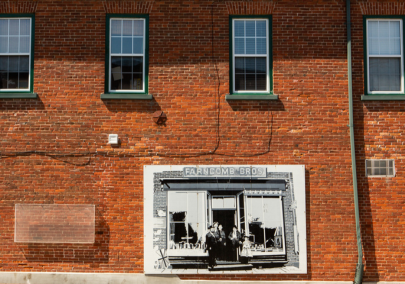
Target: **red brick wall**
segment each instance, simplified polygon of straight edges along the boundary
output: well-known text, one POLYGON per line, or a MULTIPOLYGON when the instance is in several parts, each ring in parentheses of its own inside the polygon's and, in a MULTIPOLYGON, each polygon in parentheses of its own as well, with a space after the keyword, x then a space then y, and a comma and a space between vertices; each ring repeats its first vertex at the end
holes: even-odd
POLYGON ((364 94, 363 43, 363 15, 405 15, 405 1, 361 1, 352 2, 353 24, 352 32, 353 40, 353 75, 356 141, 356 147, 358 167, 360 210, 362 225, 363 246, 365 259, 367 279, 383 281, 405 281, 405 258, 401 252, 405 250, 405 246, 401 233, 404 229, 405 220, 404 203, 404 184, 403 170, 405 165, 403 159, 404 139, 403 135, 405 102, 399 101, 361 101, 360 96, 364 94), (396 177, 392 178, 365 178, 365 159, 395 159, 396 177))
MULTIPOLYGON (((182 278, 255 280, 353 280, 357 259, 348 121, 346 38, 346 13, 344 1, 157 1, 97 1, 40 0, 34 1, 0 3, 0 13, 19 12, 35 12, 35 50, 34 91, 38 93, 39 99, 1 99, 0 104, 0 239, 0 271, 121 272, 143 273, 143 164, 302 164, 306 165, 308 275, 270 275, 182 276, 182 278), (261 12, 273 15, 273 61, 274 93, 280 96, 278 101, 226 101, 225 96, 229 91, 229 14, 253 14, 261 12), (100 100, 100 94, 104 92, 105 64, 105 13, 148 13, 150 18, 149 33, 149 91, 155 100, 100 100), (14 243, 14 207, 15 203, 60 204, 96 204, 96 240, 93 245, 55 244, 50 245, 14 243), (151 118, 156 110, 163 110, 168 118, 165 125, 157 126, 151 118), (120 147, 112 148, 106 143, 109 133, 118 133, 121 140, 120 147), (26 151, 38 151, 10 157, 5 155, 26 151)), ((402 212, 401 160, 396 160, 397 178, 365 180, 363 159, 367 157, 400 157, 401 144, 402 103, 360 102, 362 91, 362 11, 367 3, 352 1, 354 84, 361 208, 366 267, 365 280, 403 280, 405 275, 402 257, 403 246, 401 239, 404 218, 402 212), (393 138, 387 139, 382 133, 392 133, 393 138)))

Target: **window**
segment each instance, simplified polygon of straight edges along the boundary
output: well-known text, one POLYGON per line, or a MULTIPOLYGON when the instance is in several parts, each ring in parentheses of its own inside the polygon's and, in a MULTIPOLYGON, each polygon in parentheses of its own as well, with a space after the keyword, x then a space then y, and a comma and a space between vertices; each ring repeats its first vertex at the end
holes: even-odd
POLYGON ((108 40, 106 47, 108 58, 106 66, 106 92, 109 94, 147 94, 148 90, 147 74, 148 70, 148 58, 147 54, 148 46, 148 15, 109 15, 107 18, 107 36, 108 40))
POLYGON ((395 175, 394 164, 394 160, 366 160, 366 176, 383 177, 394 177, 395 175))
POLYGON ((403 18, 369 18, 365 19, 365 77, 365 88, 370 96, 374 94, 380 95, 387 94, 393 95, 398 94, 404 94, 404 66, 403 43, 403 18))
POLYGON ((34 42, 33 38, 34 24, 34 15, 0 15, 0 95, 6 93, 31 93, 33 89, 33 54, 34 42))
POLYGON ((201 243, 205 241, 206 225, 206 220, 205 205, 206 196, 205 192, 172 191, 174 192, 168 192, 168 222, 169 226, 168 237, 168 249, 176 251, 170 251, 170 255, 174 255, 176 253, 189 255, 193 253, 201 253, 202 251, 201 243), (200 243, 200 246, 195 246, 196 243, 200 243))
POLYGON ((282 205, 282 201, 281 197, 250 196, 248 191, 245 196, 246 208, 246 218, 247 223, 246 228, 246 232, 248 235, 253 237, 253 243, 254 249, 251 251, 256 255, 271 253, 284 253, 284 226, 282 205))
POLYGON ((247 95, 251 94, 260 95, 270 95, 272 86, 271 77, 271 69, 272 65, 271 52, 271 16, 261 17, 231 16, 230 26, 231 32, 231 44, 230 42, 232 56, 230 58, 231 79, 230 90, 231 94, 247 95))
POLYGON ((236 209, 236 197, 234 196, 213 196, 212 199, 212 209, 220 210, 223 209, 236 209))

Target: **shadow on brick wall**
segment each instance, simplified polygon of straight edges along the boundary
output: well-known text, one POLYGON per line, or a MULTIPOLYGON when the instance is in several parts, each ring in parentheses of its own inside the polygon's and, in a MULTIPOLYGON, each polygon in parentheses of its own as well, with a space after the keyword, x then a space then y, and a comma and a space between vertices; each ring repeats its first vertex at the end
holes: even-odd
MULTIPOLYGON (((364 137, 365 131, 364 122, 365 124, 365 115, 362 102, 360 103, 354 111, 355 115, 354 120, 358 122, 354 126, 356 150, 356 166, 357 170, 359 205, 360 219, 360 223, 363 249, 364 279, 371 280, 379 280, 375 251, 375 246, 372 217, 369 186, 368 179, 365 174, 365 164, 364 162, 366 158, 365 146, 366 142, 364 137)), ((371 110, 381 102, 371 102, 371 104, 367 103, 369 105, 374 105, 370 110, 371 110)))
POLYGON ((35 99, 17 99, 19 98, 11 99, 1 98, 0 109, 0 111, 7 112, 7 111, 24 110, 44 110, 45 106, 40 98, 39 97, 35 99))
POLYGON ((357 172, 358 178, 360 222, 365 270, 364 279, 368 281, 382 281, 388 279, 389 271, 394 268, 391 263, 397 254, 402 254, 403 248, 403 243, 394 232, 402 232, 402 228, 398 220, 398 208, 402 208, 402 203, 393 196, 402 195, 402 187, 399 180, 400 176, 383 178, 366 176, 365 159, 395 159, 395 169, 401 169, 403 161, 398 157, 402 156, 400 149, 403 142, 402 134, 403 130, 403 114, 405 110, 405 102, 399 101, 364 101, 355 106, 355 115, 356 151, 357 172))
POLYGON ((228 101, 229 106, 231 107, 233 111, 247 111, 251 112, 268 111, 285 111, 284 104, 279 100, 272 101, 248 100, 239 100, 237 101, 228 101))
POLYGON ((311 208, 310 203, 311 205, 310 176, 310 171, 307 169, 305 169, 305 190, 306 206, 305 210, 306 214, 306 234, 307 256, 307 275, 306 273, 307 278, 305 279, 312 279, 312 264, 311 260, 312 258, 310 245, 311 241, 311 233, 310 235, 311 229, 310 217, 311 215, 311 208))
POLYGON ((102 100, 103 103, 110 112, 130 112, 147 113, 151 113, 151 114, 156 111, 161 110, 161 108, 155 99, 149 100, 117 100, 106 99, 102 100))

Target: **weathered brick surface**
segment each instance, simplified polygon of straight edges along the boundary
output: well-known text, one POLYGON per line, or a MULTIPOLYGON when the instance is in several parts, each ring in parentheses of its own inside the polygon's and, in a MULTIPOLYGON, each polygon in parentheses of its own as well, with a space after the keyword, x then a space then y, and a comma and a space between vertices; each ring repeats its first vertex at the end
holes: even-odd
POLYGON ((153 6, 154 1, 103 1, 104 8, 106 13, 125 14, 131 13, 138 14, 148 14, 150 13, 153 6))
MULTIPOLYGON (((306 165, 308 275, 247 275, 183 276, 183 278, 257 280, 353 280, 357 260, 348 122, 346 38, 346 16, 345 1, 321 0, 293 1, 196 1, 97 1, 39 0, 35 1, 1 1, 0 13, 35 13, 34 91, 40 96, 37 100, 15 99, 0 99, 0 239, 0 271, 118 272, 143 273, 143 164, 302 164, 306 165), (254 14, 263 10, 263 14, 271 13, 273 18, 273 65, 274 93, 279 95, 279 101, 226 101, 225 96, 229 91, 229 14, 254 14), (99 100, 104 91, 106 13, 148 13, 150 18, 149 33, 149 91, 155 98, 151 101, 99 100), (96 240, 94 244, 28 244, 14 243, 14 207, 15 203, 56 204, 96 204, 96 240), (157 126, 151 116, 157 110, 165 111, 168 119, 165 125, 157 126), (109 133, 118 133, 122 144, 114 149, 106 143, 109 133), (10 157, 5 155, 26 151, 37 151, 10 157)), ((404 1, 352 1, 353 71, 357 162, 360 188, 360 207, 367 280, 405 280, 404 244, 402 237, 404 227, 402 157, 405 104, 401 102, 360 102, 360 96, 363 92, 363 48, 362 13, 387 14, 402 13, 404 1), (364 175, 364 158, 395 158, 397 177, 388 179, 367 179, 364 175)))
POLYGON ((1 13, 34 13, 36 9, 37 2, 35 1, 3 1, 0 3, 0 7, 1 13))
POLYGON ((352 1, 352 9, 353 57, 353 71, 356 147, 358 170, 361 224, 366 268, 366 277, 371 280, 404 281, 405 259, 402 252, 405 248, 401 233, 404 229, 405 220, 404 209, 404 179, 403 174, 404 164, 403 160, 404 142, 403 132, 405 103, 400 101, 360 101, 360 96, 364 94, 363 43, 363 15, 405 15, 405 1, 352 1), (365 178, 365 159, 395 159, 396 177, 392 178, 365 178))

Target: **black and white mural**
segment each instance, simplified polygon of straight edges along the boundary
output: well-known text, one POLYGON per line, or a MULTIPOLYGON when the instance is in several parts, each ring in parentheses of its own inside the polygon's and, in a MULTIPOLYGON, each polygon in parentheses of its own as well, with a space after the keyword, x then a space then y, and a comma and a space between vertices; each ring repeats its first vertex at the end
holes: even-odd
POLYGON ((260 274, 307 273, 305 198, 305 169, 303 165, 217 165, 177 166, 144 166, 144 186, 145 274, 192 274, 227 273, 256 273, 260 274))

